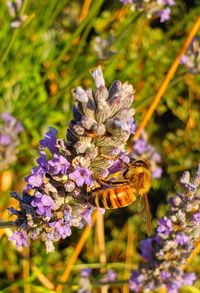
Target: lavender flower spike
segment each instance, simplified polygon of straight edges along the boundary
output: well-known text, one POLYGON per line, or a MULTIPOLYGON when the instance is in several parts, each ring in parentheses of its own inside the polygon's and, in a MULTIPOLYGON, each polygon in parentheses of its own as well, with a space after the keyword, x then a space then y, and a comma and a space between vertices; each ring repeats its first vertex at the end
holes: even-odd
POLYGON ((112 161, 109 157, 117 156, 122 157, 126 154, 125 149, 125 145, 130 135, 134 130, 133 109, 130 109, 133 101, 133 87, 127 83, 123 84, 119 81, 115 81, 108 91, 105 85, 105 81, 100 66, 92 72, 92 74, 96 87, 95 93, 91 88, 85 89, 78 87, 72 91, 75 101, 73 108, 73 118, 70 122, 67 132, 66 139, 57 139, 57 130, 51 127, 40 142, 41 146, 41 151, 40 156, 37 160, 38 165, 32 169, 31 174, 25 178, 27 184, 21 198, 17 193, 12 193, 12 196, 19 201, 19 209, 10 208, 10 213, 18 216, 15 224, 19 227, 10 240, 16 240, 18 245, 26 245, 25 239, 20 242, 17 237, 21 236, 29 234, 32 239, 40 239, 45 242, 47 251, 50 252, 54 250, 54 242, 70 236, 72 227, 77 227, 81 228, 86 224, 91 224, 91 217, 94 207, 88 201, 88 195, 87 191, 95 188, 100 185, 97 181, 97 176, 105 177, 110 174, 114 163, 122 162, 119 160, 112 161))
POLYGON ((180 182, 184 189, 181 193, 178 193, 169 199, 170 204, 168 214, 164 218, 159 220, 159 225, 157 229, 157 233, 153 238, 149 238, 141 242, 142 256, 146 259, 146 263, 140 265, 138 271, 134 270, 130 279, 130 288, 136 292, 148 292, 157 290, 158 288, 165 287, 169 293, 178 293, 181 287, 187 285, 192 285, 196 279, 195 273, 184 273, 184 265, 194 248, 193 244, 196 239, 200 237, 199 214, 200 206, 200 194, 199 190, 200 182, 200 164, 198 171, 195 177, 191 180, 189 172, 185 172, 181 178, 180 182))

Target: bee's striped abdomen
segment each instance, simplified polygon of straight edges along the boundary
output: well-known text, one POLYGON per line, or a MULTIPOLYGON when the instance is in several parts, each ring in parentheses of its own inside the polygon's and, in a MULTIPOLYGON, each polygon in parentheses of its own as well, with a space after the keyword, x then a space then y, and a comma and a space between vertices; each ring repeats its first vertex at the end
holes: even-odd
POLYGON ((101 207, 107 209, 114 209, 127 206, 131 204, 136 198, 131 189, 129 185, 123 185, 121 186, 104 189, 99 189, 91 192, 91 197, 90 195, 89 202, 92 204, 97 207, 101 207))

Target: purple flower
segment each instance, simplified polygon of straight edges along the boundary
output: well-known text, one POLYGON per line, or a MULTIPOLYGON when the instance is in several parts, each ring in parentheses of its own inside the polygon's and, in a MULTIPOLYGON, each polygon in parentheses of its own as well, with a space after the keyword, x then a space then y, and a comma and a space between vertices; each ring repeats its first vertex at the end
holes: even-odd
POLYGON ((139 154, 140 154, 144 153, 148 151, 149 147, 147 143, 148 142, 141 138, 137 140, 136 140, 134 144, 134 151, 138 153, 139 154))
POLYGON ((141 245, 140 246, 141 250, 141 254, 147 261, 151 261, 153 249, 152 244, 152 240, 151 238, 147 238, 146 240, 141 241, 141 245))
POLYGON ((114 282, 116 279, 116 272, 115 272, 111 269, 109 269, 107 273, 101 280, 103 282, 114 282))
POLYGON ((188 242, 189 238, 188 236, 187 236, 182 232, 178 233, 176 236, 176 240, 179 245, 184 245, 188 242))
POLYGON ((37 167, 33 168, 31 173, 32 173, 31 175, 25 178, 25 179, 32 188, 37 187, 38 187, 42 186, 43 182, 43 177, 45 173, 43 169, 40 167, 37 167))
POLYGON ((171 277, 171 273, 167 271, 161 271, 160 274, 161 279, 165 281, 169 279, 171 277))
POLYGON ((156 169, 152 171, 152 177, 155 178, 161 178, 163 171, 161 167, 157 167, 156 169))
POLYGON ((68 169, 69 169, 70 165, 70 164, 67 159, 66 159, 61 155, 54 154, 54 155, 53 159, 48 161, 48 170, 50 174, 57 175, 60 173, 64 175, 66 174, 68 169))
POLYGON ((91 218, 93 210, 91 209, 86 209, 82 214, 83 219, 86 221, 89 226, 91 226, 91 218))
POLYGON ((140 292, 142 284, 142 280, 141 276, 138 271, 134 270, 131 271, 130 285, 130 289, 134 291, 135 292, 140 292))
POLYGON ((166 217, 163 218, 158 221, 158 223, 159 225, 157 229, 157 232, 164 235, 164 236, 168 236, 170 232, 171 230, 172 232, 172 224, 170 219, 166 217))
POLYGON ((200 212, 196 212, 198 213, 193 214, 193 220, 198 223, 200 223, 200 212))
POLYGON ((166 9, 160 11, 159 14, 160 18, 160 22, 162 23, 170 19, 171 9, 170 8, 166 8, 166 9))
POLYGON ((2 134, 0 137, 0 144, 4 146, 9 146, 7 145, 11 144, 11 137, 7 134, 2 134))
POLYGON ((28 236, 26 232, 24 231, 15 231, 11 237, 9 237, 9 240, 12 241, 16 241, 16 246, 17 248, 22 246, 27 247, 28 247, 28 236))
POLYGON ((92 271, 92 269, 88 269, 90 268, 81 270, 81 274, 80 272, 81 277, 88 278, 90 275, 92 271))
POLYGON ((55 228, 55 230, 57 234, 58 238, 62 238, 65 239, 67 237, 71 235, 71 231, 69 223, 67 223, 62 220, 58 220, 54 222, 51 222, 49 225, 49 226, 55 228))
POLYGON ((184 285, 188 285, 188 286, 193 284, 196 280, 196 275, 193 273, 187 273, 186 275, 185 273, 183 277, 184 285))
POLYGON ((52 154, 57 153, 56 141, 57 131, 55 128, 51 127, 50 127, 48 132, 45 134, 44 139, 40 140, 40 143, 43 148, 46 147, 49 149, 52 154))
POLYGON ((77 167, 75 171, 74 172, 69 174, 69 179, 73 180, 74 182, 75 180, 76 185, 79 187, 83 186, 84 184, 89 185, 92 183, 91 177, 91 173, 92 174, 90 170, 84 167, 77 167))
POLYGON ((45 194, 41 194, 41 193, 37 191, 34 196, 34 198, 31 204, 32 206, 37 208, 36 211, 39 215, 46 217, 52 217, 52 213, 51 209, 53 208, 54 204, 54 203, 53 199, 49 196, 45 194))

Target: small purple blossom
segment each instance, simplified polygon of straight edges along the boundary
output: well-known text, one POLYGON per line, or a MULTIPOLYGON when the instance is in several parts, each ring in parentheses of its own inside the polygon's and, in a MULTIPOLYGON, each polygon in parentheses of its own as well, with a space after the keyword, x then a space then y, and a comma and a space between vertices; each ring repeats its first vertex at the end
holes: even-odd
POLYGON ((11 237, 9 237, 10 242, 11 241, 15 241, 16 242, 16 246, 17 248, 20 247, 25 246, 23 247, 28 247, 28 236, 26 232, 24 231, 15 231, 11 237))
POLYGON ((187 236, 182 232, 178 233, 176 236, 176 240, 179 245, 184 245, 188 242, 189 238, 188 236, 187 236))
POLYGON ((170 219, 166 217, 163 218, 158 221, 159 227, 158 225, 157 231, 158 233, 163 235, 165 236, 169 235, 170 231, 172 231, 172 224, 170 219))
POLYGON ((182 56, 180 60, 180 64, 184 65, 185 67, 190 73, 195 74, 196 74, 200 72, 200 38, 198 37, 194 37, 186 53, 183 55, 182 56))
POLYGON ((81 270, 81 274, 80 272, 81 277, 87 278, 91 275, 92 271, 92 269, 88 269, 90 268, 81 270))
POLYGON ((167 8, 162 10, 159 12, 160 20, 161 24, 162 23, 170 19, 171 11, 171 9, 169 8, 167 8))
POLYGON ((77 168, 74 172, 69 174, 69 179, 73 180, 74 182, 75 180, 76 185, 79 187, 83 186, 84 184, 89 185, 92 183, 91 176, 92 173, 91 172, 89 169, 82 167, 77 167, 77 168))
POLYGON ((50 151, 52 154, 57 153, 56 141, 57 137, 57 130, 55 129, 56 128, 50 127, 48 132, 45 134, 44 139, 41 140, 40 143, 43 148, 47 147, 50 151))
POLYGON ((48 161, 48 171, 51 173, 49 174, 58 175, 59 173, 65 175, 70 166, 70 164, 66 158, 61 155, 54 154, 54 155, 53 159, 48 161))
POLYGON ((55 230, 59 239, 62 238, 64 239, 72 234, 71 233, 70 225, 62 220, 56 220, 58 221, 52 222, 48 225, 52 228, 52 227, 56 229, 55 230))
POLYGON ((196 212, 198 213, 193 214, 193 220, 198 223, 200 223, 200 212, 196 212))
POLYGON ((162 169, 159 165, 161 161, 161 157, 158 153, 156 149, 153 145, 149 144, 147 140, 147 136, 145 132, 143 132, 139 139, 135 140, 133 144, 133 150, 131 154, 131 157, 134 159, 140 159, 142 158, 148 160, 150 164, 151 173, 153 178, 160 178, 162 175, 162 169))
POLYGON ((53 199, 49 196, 45 194, 41 194, 41 193, 37 191, 34 196, 34 198, 31 204, 34 207, 36 207, 36 212, 40 215, 46 217, 52 217, 52 213, 51 209, 53 208, 54 204, 54 203, 53 199))

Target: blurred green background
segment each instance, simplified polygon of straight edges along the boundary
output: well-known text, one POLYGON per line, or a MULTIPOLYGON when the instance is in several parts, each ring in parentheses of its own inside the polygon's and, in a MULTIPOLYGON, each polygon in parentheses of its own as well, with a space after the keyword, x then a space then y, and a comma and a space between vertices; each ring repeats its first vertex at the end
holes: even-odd
MULTIPOLYGON (((71 90, 79 85, 85 87, 94 85, 89 71, 101 63, 107 86, 117 79, 130 82, 136 91, 133 106, 136 110, 135 118, 139 124, 163 81, 164 76, 180 50, 189 31, 200 12, 200 1, 176 1, 170 20, 161 24, 157 18, 147 19, 144 13, 131 10, 129 6, 124 6, 117 0, 92 0, 88 9, 84 6, 87 1, 47 0, 39 1, 25 0, 15 17, 3 0, 0 4, 0 113, 8 112, 14 116, 22 123, 24 130, 21 134, 17 161, 6 170, 0 170, 1 207, 1 218, 8 220, 6 208, 12 204, 9 194, 10 190, 23 191, 23 177, 28 175, 38 155, 39 141, 50 125, 58 129, 58 137, 65 137, 69 120, 73 117, 71 112, 73 101, 71 90)), ((184 66, 180 65, 146 129, 150 143, 156 147, 162 158, 163 177, 154 181, 150 194, 150 204, 154 218, 163 216, 167 208, 167 196, 173 193, 176 188, 178 178, 185 169, 194 172, 198 165, 200 140, 199 136, 200 130, 199 106, 200 98, 200 74, 190 74, 184 66)), ((145 238, 145 225, 136 213, 133 206, 120 210, 107 212, 105 216, 105 236, 108 267, 115 269, 119 280, 123 280, 124 268, 110 263, 115 262, 125 262, 127 246, 127 237, 134 233, 132 260, 135 268, 139 260, 138 245, 139 241, 145 238)), ((8 240, 5 230, 0 230, 0 292, 52 292, 38 279, 35 270, 29 270, 27 263, 23 261, 20 255, 8 240)), ((38 242, 31 243, 30 253, 32 261, 55 285, 61 275, 82 232, 74 229, 72 237, 58 244, 55 254, 47 255, 43 246, 38 242)), ((99 263, 95 229, 94 228, 76 264, 82 264, 86 269, 89 263, 99 263)), ((78 292, 80 270, 75 266, 64 292, 78 292)), ((200 276, 200 259, 198 255, 188 269, 200 276)), ((121 282, 112 287, 111 292, 121 292, 121 282)), ((102 273, 96 267, 94 285, 102 273)), ((200 282, 196 281, 196 288, 200 287, 200 282)), ((99 292, 96 286, 93 292, 99 292)))

